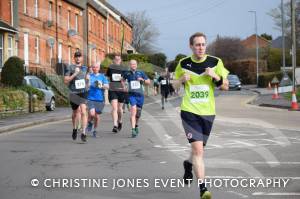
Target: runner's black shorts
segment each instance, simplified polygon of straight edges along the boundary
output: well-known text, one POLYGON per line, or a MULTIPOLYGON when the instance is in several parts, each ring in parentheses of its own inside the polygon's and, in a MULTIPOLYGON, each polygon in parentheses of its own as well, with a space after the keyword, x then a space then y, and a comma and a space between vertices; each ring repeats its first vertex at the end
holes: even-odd
POLYGON ((190 144, 191 143, 197 141, 202 141, 204 146, 205 146, 208 140, 211 131, 213 126, 214 118, 215 120, 215 115, 208 115, 202 116, 189 112, 185 111, 181 111, 181 115, 182 123, 186 136, 190 144))
POLYGON ((70 103, 72 110, 77 110, 81 103, 82 104, 86 104, 87 102, 86 97, 87 99, 87 92, 83 92, 85 93, 70 93, 69 97, 70 101, 70 103))
POLYGON ((113 91, 109 90, 108 95, 110 103, 112 100, 118 100, 119 103, 124 103, 125 99, 125 92, 123 91, 113 91))
POLYGON ((165 88, 161 88, 161 94, 164 98, 168 98, 169 93, 169 89, 165 88))

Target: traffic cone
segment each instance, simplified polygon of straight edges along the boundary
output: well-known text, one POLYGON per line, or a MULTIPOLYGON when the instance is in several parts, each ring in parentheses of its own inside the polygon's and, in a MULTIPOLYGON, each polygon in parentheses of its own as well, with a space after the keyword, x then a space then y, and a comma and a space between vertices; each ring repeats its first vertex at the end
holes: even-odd
POLYGON ((271 83, 269 81, 268 86, 268 90, 271 90, 271 83))
POLYGON ((277 85, 275 85, 274 90, 274 94, 272 95, 272 99, 279 99, 278 90, 277 85))
POLYGON ((291 110, 299 110, 299 106, 298 106, 296 94, 295 89, 292 93, 292 97, 291 110))

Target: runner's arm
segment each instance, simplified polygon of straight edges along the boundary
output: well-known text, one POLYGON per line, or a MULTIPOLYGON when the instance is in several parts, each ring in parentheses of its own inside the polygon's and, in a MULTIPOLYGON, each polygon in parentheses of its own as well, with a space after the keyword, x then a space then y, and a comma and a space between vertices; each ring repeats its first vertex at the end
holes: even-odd
POLYGON ((65 76, 64 77, 64 82, 65 84, 69 84, 78 74, 80 71, 79 67, 78 69, 77 67, 75 70, 75 73, 71 75, 67 75, 70 74, 70 73, 71 72, 67 71, 65 76))
POLYGON ((106 77, 104 75, 103 84, 103 89, 108 90, 109 88, 109 83, 106 77))

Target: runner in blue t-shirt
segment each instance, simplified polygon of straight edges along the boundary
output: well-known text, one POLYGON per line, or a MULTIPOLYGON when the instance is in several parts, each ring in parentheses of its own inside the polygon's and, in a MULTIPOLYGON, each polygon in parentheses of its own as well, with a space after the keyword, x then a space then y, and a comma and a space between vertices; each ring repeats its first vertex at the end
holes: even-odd
POLYGON ((147 76, 143 71, 137 71, 137 61, 135 60, 130 60, 129 64, 130 66, 130 71, 124 72, 123 78, 128 81, 129 93, 128 91, 129 96, 129 100, 131 107, 131 118, 132 132, 132 136, 133 138, 137 136, 139 132, 138 127, 138 121, 141 115, 142 108, 144 103, 144 89, 143 84, 147 84, 148 85, 150 84, 150 80, 147 76))
POLYGON ((88 91, 88 98, 87 96, 89 113, 88 119, 88 123, 87 132, 91 132, 93 128, 93 121, 94 123, 94 129, 92 133, 95 138, 97 133, 96 129, 100 120, 100 114, 101 114, 104 107, 104 100, 105 102, 104 93, 104 89, 108 89, 109 87, 109 83, 105 76, 103 74, 99 73, 100 67, 100 63, 96 63, 96 64, 92 66, 92 73, 88 75, 87 74, 88 86, 89 90, 88 91))

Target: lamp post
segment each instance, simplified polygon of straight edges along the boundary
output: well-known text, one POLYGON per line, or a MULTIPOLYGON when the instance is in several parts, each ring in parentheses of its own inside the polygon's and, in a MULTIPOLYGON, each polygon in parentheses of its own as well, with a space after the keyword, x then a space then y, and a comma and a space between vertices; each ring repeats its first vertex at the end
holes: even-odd
POLYGON ((256 83, 258 87, 258 79, 259 75, 258 66, 259 68, 258 63, 259 65, 258 60, 259 60, 258 55, 259 57, 258 52, 259 47, 258 44, 258 38, 257 23, 257 18, 256 11, 247 11, 254 14, 255 20, 255 26, 256 42, 256 83))
POLYGON ((285 26, 284 11, 284 5, 283 0, 281 0, 281 13, 282 29, 282 63, 284 75, 286 73, 286 69, 285 54, 285 29, 284 31, 285 26))

